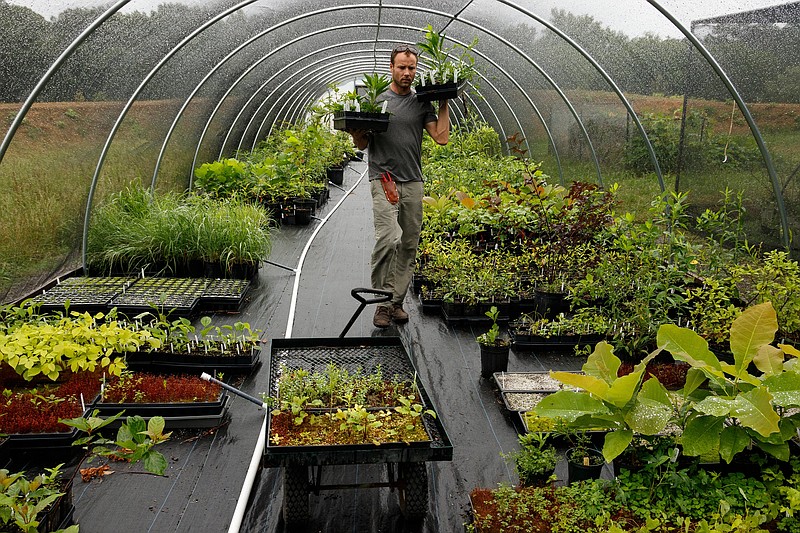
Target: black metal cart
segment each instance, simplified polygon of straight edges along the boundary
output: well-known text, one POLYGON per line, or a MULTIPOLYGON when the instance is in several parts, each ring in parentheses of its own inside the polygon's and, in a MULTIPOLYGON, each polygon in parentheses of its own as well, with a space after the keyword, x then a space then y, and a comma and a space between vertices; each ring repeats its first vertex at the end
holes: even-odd
POLYGON ((385 487, 398 490, 400 507, 407 519, 424 519, 428 509, 428 490, 427 461, 450 461, 453 456, 453 447, 442 423, 399 337, 370 337, 344 338, 345 334, 366 305, 389 301, 388 293, 371 289, 353 289, 351 293, 361 304, 338 338, 296 338, 271 340, 269 347, 269 394, 277 398, 281 368, 321 371, 331 362, 354 372, 359 367, 368 374, 379 365, 385 375, 396 375, 416 381, 424 408, 435 411, 438 416, 423 415, 423 423, 430 440, 410 443, 396 443, 296 446, 282 446, 269 443, 272 415, 268 413, 267 438, 263 459, 263 467, 282 467, 284 482, 283 516, 287 524, 303 523, 309 516, 309 495, 324 490, 385 487), (330 465, 385 464, 389 480, 355 484, 322 484, 322 467, 330 465), (362 294, 370 294, 380 296, 367 301, 362 294))

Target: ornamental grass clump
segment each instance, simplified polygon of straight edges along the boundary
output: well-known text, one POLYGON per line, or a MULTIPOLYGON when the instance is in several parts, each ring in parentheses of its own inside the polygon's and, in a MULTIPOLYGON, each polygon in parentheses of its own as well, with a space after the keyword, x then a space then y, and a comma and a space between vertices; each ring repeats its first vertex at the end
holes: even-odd
POLYGON ((270 217, 263 209, 235 198, 217 200, 210 197, 170 192, 162 193, 151 193, 136 183, 110 198, 109 202, 95 210, 90 227, 87 251, 87 262, 90 269, 105 272, 137 272, 143 269, 156 269, 174 273, 188 270, 191 260, 222 264, 226 273, 233 264, 254 264, 268 257, 271 247, 269 229, 270 217))

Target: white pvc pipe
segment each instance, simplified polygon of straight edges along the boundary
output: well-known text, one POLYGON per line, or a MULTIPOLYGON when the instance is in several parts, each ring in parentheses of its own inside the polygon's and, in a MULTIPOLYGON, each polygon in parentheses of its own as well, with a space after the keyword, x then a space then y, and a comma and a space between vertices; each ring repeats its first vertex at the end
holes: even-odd
MULTIPOLYGON (((266 442, 266 427, 268 412, 266 412, 252 457, 243 484, 229 528, 227 533, 239 533, 241 525, 260 464, 266 442)), ((288 323, 285 338, 291 338, 296 308, 296 304, 299 288, 299 282, 303 263, 313 241, 320 229, 360 183, 368 172, 365 168, 353 186, 349 188, 343 196, 331 210, 320 222, 310 237, 300 256, 295 273, 295 280, 290 305, 288 323)))

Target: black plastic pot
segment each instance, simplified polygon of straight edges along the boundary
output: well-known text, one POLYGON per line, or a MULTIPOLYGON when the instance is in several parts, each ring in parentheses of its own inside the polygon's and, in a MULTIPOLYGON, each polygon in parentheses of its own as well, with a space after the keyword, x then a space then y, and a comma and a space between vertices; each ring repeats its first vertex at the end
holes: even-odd
POLYGON ((510 347, 510 345, 502 346, 492 346, 479 343, 481 360, 481 375, 486 378, 490 378, 496 372, 503 372, 507 371, 510 347))
POLYGON ((343 185, 344 167, 329 167, 326 172, 328 181, 336 185, 343 185))
POLYGON ((558 292, 547 292, 539 289, 535 289, 534 294, 536 305, 536 313, 539 317, 551 319, 556 318, 559 314, 569 312, 569 303, 566 298, 566 293, 558 292))
POLYGON ((569 448, 566 453, 568 468, 568 479, 570 483, 584 480, 599 479, 605 462, 602 454, 599 450, 592 448, 569 448), (589 460, 583 461, 584 457, 589 460))

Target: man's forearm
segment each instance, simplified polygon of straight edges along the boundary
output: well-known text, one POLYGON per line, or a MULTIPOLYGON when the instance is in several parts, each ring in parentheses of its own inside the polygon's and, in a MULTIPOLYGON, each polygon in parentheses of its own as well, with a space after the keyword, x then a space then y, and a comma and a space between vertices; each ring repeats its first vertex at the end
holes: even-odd
POLYGON ((436 143, 443 145, 448 143, 449 139, 450 122, 449 115, 448 100, 444 100, 440 103, 438 117, 435 127, 436 135, 432 135, 436 143))

